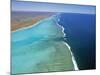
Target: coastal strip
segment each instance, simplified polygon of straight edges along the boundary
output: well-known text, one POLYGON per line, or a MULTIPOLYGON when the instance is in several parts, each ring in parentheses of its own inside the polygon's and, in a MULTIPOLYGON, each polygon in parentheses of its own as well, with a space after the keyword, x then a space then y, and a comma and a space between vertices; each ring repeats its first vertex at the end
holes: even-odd
POLYGON ((48 16, 38 16, 36 17, 32 18, 34 19, 22 20, 18 21, 16 20, 12 20, 11 23, 11 31, 15 31, 22 28, 31 26, 41 20, 47 17, 48 16))

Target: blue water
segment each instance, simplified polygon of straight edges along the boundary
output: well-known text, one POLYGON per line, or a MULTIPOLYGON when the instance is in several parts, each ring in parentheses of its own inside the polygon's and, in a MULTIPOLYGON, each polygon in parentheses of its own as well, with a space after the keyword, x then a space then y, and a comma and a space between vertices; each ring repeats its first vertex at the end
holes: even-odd
POLYGON ((73 56, 71 52, 70 46, 64 41, 65 39, 65 33, 63 32, 63 28, 60 26, 58 24, 56 20, 57 20, 57 18, 56 16, 52 16, 52 17, 42 20, 31 26, 26 28, 22 28, 17 30, 13 32, 12 33, 12 73, 14 74, 23 73, 27 73, 42 72, 59 71, 77 70, 78 70, 77 66, 74 59, 73 60, 73 56))
POLYGON ((33 25, 29 27, 19 29, 13 32, 12 33, 12 72, 13 74, 22 73, 27 73, 42 72, 61 71, 75 70, 75 64, 78 65, 78 68, 81 70, 91 69, 95 69, 95 29, 95 23, 96 23, 95 19, 96 15, 94 14, 88 14, 70 13, 60 13, 53 16, 40 21, 33 25), (75 63, 73 61, 73 60, 77 62, 75 63), (75 59, 72 58, 74 57, 75 59), (73 52, 73 56, 72 54, 73 52))
POLYGON ((59 14, 59 19, 60 17, 59 24, 63 26, 65 30, 64 32, 66 33, 66 38, 67 38, 66 42, 71 46, 72 51, 74 54, 76 60, 79 67, 79 69, 83 70, 90 69, 95 69, 95 50, 96 52, 95 45, 95 34, 96 36, 95 30, 96 18, 95 20, 96 15, 94 14, 87 14, 71 13, 63 13, 59 14))

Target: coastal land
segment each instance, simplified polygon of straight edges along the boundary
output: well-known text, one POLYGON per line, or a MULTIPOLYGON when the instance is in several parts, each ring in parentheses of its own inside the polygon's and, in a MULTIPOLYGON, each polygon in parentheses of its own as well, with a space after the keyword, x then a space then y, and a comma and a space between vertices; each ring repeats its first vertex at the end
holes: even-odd
POLYGON ((33 25, 37 22, 52 15, 55 13, 47 12, 25 12, 19 11, 21 12, 16 11, 18 12, 12 12, 11 21, 11 31, 14 31, 21 28, 26 27, 33 25))

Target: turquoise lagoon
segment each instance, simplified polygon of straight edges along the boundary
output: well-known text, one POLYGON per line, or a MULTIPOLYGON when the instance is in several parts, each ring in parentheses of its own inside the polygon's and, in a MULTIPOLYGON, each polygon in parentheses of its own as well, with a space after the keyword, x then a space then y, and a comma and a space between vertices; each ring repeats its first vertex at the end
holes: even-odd
POLYGON ((57 20, 58 17, 54 16, 47 18, 42 20, 31 26, 30 27, 22 28, 13 32, 12 33, 12 74, 25 73, 30 73, 45 72, 60 71, 77 70, 78 70, 78 68, 76 62, 72 53, 71 50, 70 46, 64 41, 65 34, 64 32, 64 28, 60 25, 58 25, 57 20))

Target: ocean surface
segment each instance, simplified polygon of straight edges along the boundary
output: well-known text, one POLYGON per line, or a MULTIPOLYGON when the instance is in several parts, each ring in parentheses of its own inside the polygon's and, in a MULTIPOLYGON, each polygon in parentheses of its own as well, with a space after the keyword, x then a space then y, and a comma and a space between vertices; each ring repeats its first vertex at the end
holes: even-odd
MULTIPOLYGON (((31 73, 42 72, 61 71, 65 71, 80 70, 95 69, 95 50, 96 52, 95 45, 95 26, 96 22, 95 19, 96 15, 94 14, 88 14, 70 13, 58 13, 48 18, 42 20, 31 26, 30 27, 22 28, 13 32, 12 33, 12 72, 13 74, 20 73, 31 73)), ((26 12, 25 14, 27 14, 26 12)))
POLYGON ((65 37, 64 28, 60 25, 58 23, 58 19, 57 15, 54 15, 50 17, 42 20, 31 26, 30 27, 22 28, 12 32, 12 74, 27 73, 45 72, 60 71, 67 71, 78 70, 78 67, 73 55, 73 54, 69 45, 65 41, 65 37))
POLYGON ((73 53, 75 57, 75 59, 77 62, 78 66, 80 70, 95 69, 96 63, 95 59, 96 55, 95 52, 96 54, 96 46, 94 45, 96 45, 95 41, 96 43, 95 37, 96 33, 95 28, 96 30, 96 14, 88 14, 72 13, 62 13, 60 14, 59 15, 59 24, 63 26, 64 27, 64 31, 66 34, 66 39, 67 39, 66 41, 70 46, 73 53))

